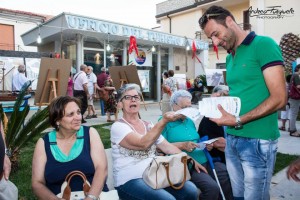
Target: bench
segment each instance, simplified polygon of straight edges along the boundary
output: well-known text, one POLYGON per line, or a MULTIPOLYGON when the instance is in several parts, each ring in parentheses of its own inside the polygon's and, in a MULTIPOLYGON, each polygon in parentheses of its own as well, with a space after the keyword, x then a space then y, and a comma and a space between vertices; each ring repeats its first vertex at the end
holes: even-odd
POLYGON ((106 183, 108 187, 109 190, 114 190, 114 186, 113 173, 113 168, 112 164, 113 166, 112 155, 112 151, 111 153, 112 149, 110 147, 109 149, 105 149, 106 157, 107 157, 108 173, 106 183))

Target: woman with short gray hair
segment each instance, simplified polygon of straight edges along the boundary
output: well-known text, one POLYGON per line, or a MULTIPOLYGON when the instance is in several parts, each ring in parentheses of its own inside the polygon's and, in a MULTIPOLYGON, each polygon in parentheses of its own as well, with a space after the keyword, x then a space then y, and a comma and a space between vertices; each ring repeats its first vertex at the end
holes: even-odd
POLYGON ((141 94, 140 87, 135 84, 124 84, 118 91, 118 107, 122 109, 123 113, 123 117, 114 123, 111 128, 111 141, 112 147, 113 169, 114 185, 121 200, 148 199, 163 200, 168 199, 173 200, 177 199, 188 200, 197 200, 197 189, 194 184, 189 181, 185 182, 183 188, 179 190, 175 190, 170 187, 153 190, 150 186, 146 184, 142 178, 143 173, 150 164, 154 156, 155 156, 156 148, 167 154, 174 154, 182 152, 177 147, 171 144, 161 136, 161 132, 166 124, 171 121, 175 121, 182 117, 174 112, 169 112, 165 113, 160 121, 154 126, 150 123, 142 120, 139 117, 141 94))
MULTIPOLYGON (((175 92, 174 92, 170 99, 170 106, 173 108, 174 105, 178 105, 178 102, 180 98, 185 98, 189 100, 193 99, 192 98, 192 96, 188 91, 184 90, 179 90, 175 92)), ((190 105, 189 107, 191 107, 190 105)))
MULTIPOLYGON (((200 199, 205 200, 218 200, 222 196, 218 194, 220 190, 217 183, 213 178, 214 177, 213 172, 208 163, 208 161, 204 153, 203 149, 198 148, 198 143, 200 139, 199 135, 196 130, 195 124, 190 118, 186 117, 185 119, 179 119, 175 121, 171 121, 167 123, 162 132, 162 134, 168 141, 176 146, 181 150, 185 152, 198 163, 201 163, 197 169, 196 167, 190 170, 191 176, 191 181, 201 190, 200 199)), ((191 95, 188 91, 184 90, 178 90, 171 95, 170 102, 172 108, 175 112, 181 109, 187 108, 192 106, 191 101, 191 95)), ((215 162, 215 168, 223 191, 227 200, 233 199, 230 181, 226 168, 224 164, 220 162, 215 162)))

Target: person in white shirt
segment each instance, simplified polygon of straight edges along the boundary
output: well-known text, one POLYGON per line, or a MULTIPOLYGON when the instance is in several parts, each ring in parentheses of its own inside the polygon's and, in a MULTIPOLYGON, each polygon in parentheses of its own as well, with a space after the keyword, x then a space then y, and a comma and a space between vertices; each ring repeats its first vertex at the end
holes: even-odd
POLYGON ((86 74, 87 70, 87 66, 84 64, 83 63, 80 67, 80 71, 74 76, 74 89, 73 93, 74 97, 80 99, 81 103, 81 107, 82 123, 86 123, 86 122, 83 118, 83 116, 88 107, 87 100, 90 96, 87 85, 88 84, 88 80, 86 74))
POLYGON ((89 96, 88 103, 88 116, 87 114, 86 119, 97 118, 97 114, 95 113, 95 109, 93 103, 93 99, 96 95, 96 90, 101 88, 97 86, 97 78, 95 74, 93 72, 93 68, 90 66, 88 66, 87 69, 87 75, 86 75, 88 80, 88 84, 87 85, 90 97, 89 96))
POLYGON ((23 65, 19 65, 18 67, 18 71, 17 73, 13 75, 12 82, 12 91, 15 92, 19 92, 24 84, 28 81, 28 79, 25 75, 25 66, 23 65))
MULTIPOLYGON (((198 199, 197 187, 191 181, 186 181, 183 187, 179 190, 175 190, 169 187, 155 190, 145 183, 142 177, 143 173, 150 164, 156 152, 156 147, 166 154, 174 154, 182 152, 177 147, 171 144, 161 136, 161 132, 169 121, 175 121, 182 117, 182 116, 173 112, 168 112, 163 115, 161 120, 154 126, 149 122, 144 121, 139 118, 141 95, 140 87, 136 84, 124 84, 118 91, 118 106, 123 112, 123 117, 112 125, 111 130, 111 137, 113 165, 113 169, 114 185, 121 200, 144 199, 150 199, 161 200, 166 199, 173 200, 177 199, 184 200, 194 200, 198 199)), ((199 166, 197 162, 195 165, 199 166)))

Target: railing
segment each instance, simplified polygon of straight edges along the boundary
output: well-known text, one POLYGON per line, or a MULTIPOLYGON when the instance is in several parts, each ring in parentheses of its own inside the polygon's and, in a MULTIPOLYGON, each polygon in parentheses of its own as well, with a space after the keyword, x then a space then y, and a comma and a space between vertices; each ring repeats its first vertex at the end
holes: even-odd
POLYGON ((19 51, 24 51, 24 49, 20 46, 22 45, 14 44, 0 43, 0 50, 4 50, 19 51))

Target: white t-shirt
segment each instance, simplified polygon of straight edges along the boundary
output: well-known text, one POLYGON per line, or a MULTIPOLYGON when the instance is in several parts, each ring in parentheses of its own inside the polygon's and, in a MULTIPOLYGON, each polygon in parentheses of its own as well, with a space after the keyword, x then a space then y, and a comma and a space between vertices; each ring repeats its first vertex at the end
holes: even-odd
POLYGON ((13 76, 12 85, 12 90, 15 91, 20 91, 22 87, 28 80, 24 73, 20 73, 18 72, 13 76))
MULTIPOLYGON (((124 184, 129 181, 133 179, 143 178, 142 177, 144 171, 148 166, 151 163, 152 159, 155 155, 156 145, 161 143, 165 139, 161 134, 153 146, 145 151, 130 150, 120 146, 119 144, 130 132, 135 132, 128 124, 118 121, 112 125, 111 130, 112 155, 113 163, 113 168, 114 186, 117 187, 124 184)), ((152 129, 148 125, 147 129, 148 130, 152 129)), ((147 126, 147 124, 143 121, 145 126, 147 126)), ((143 136, 137 133, 140 137, 143 136)), ((153 124, 148 124, 151 125, 153 124)))
POLYGON ((91 73, 86 75, 88 80, 88 85, 87 83, 88 90, 90 95, 94 94, 94 83, 98 82, 97 81, 97 78, 95 74, 93 72, 91 73))
POLYGON ((78 73, 74 75, 74 90, 77 90, 84 91, 83 86, 83 85, 88 83, 88 80, 85 72, 81 71, 79 72, 78 73))

